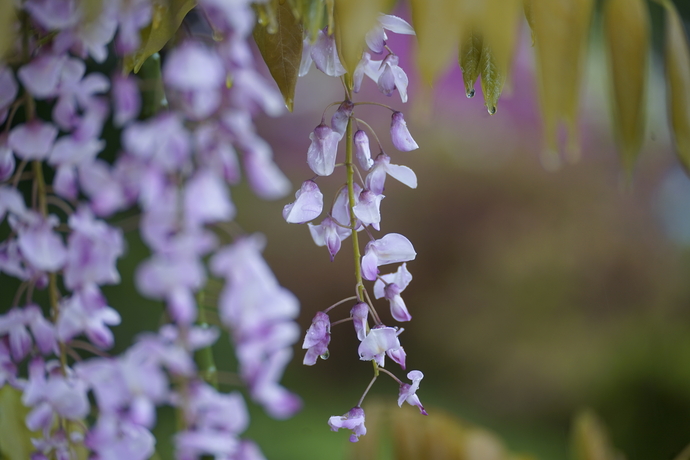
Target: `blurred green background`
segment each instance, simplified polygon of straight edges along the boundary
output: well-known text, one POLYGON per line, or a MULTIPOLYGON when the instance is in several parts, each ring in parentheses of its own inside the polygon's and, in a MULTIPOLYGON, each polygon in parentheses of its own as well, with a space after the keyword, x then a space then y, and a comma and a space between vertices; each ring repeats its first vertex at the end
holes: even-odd
MULTIPOLYGON (((609 427, 612 440, 631 460, 672 459, 690 439, 690 183, 673 158, 666 125, 658 62, 651 67, 650 126, 644 150, 632 181, 623 178, 610 132, 602 52, 594 41, 582 102, 582 159, 551 172, 541 166, 541 129, 534 87, 533 65, 527 30, 523 31, 509 90, 502 98, 497 115, 488 116, 480 94, 467 101, 458 68, 450 71, 432 92, 418 90, 409 56, 409 37, 391 43, 411 77, 411 105, 403 106, 396 95, 384 101, 370 80, 358 99, 385 102, 404 112, 410 129, 421 148, 411 153, 396 153, 388 141, 389 112, 378 107, 358 107, 357 114, 375 127, 393 163, 409 165, 418 175, 419 187, 413 191, 389 178, 382 207, 382 233, 399 232, 411 239, 419 256, 407 266, 415 278, 403 295, 413 317, 401 337, 409 369, 421 369, 425 375, 419 395, 431 415, 444 410, 496 432, 511 451, 529 453, 544 460, 569 458, 568 441, 572 415, 585 406, 594 409, 609 427)), ((299 344, 283 383, 304 398, 305 409, 290 421, 273 421, 254 406, 248 436, 259 442, 268 460, 350 459, 349 434, 328 432, 327 417, 345 413, 356 403, 371 377, 371 365, 357 360, 355 335, 349 323, 333 327, 330 359, 304 368, 299 344)), ((306 226, 285 224, 280 212, 291 197, 275 202, 260 202, 244 184, 233 190, 240 225, 247 232, 262 231, 269 239, 265 255, 281 283, 296 294, 303 306, 299 321, 304 332, 316 312, 354 293, 350 239, 332 264, 325 249, 314 246, 306 226)), ((340 83, 313 71, 298 83, 295 112, 279 119, 260 119, 259 130, 274 146, 276 160, 297 187, 312 175, 305 162, 310 132, 320 121, 323 107, 341 97, 340 83)), ((134 232, 129 232, 127 257, 119 261, 123 284, 104 289, 112 306, 122 312, 123 325, 116 327, 116 354, 139 332, 158 327, 162 306, 138 297, 133 286, 133 270, 147 253, 134 232)), ((399 388, 383 375, 369 394, 393 406, 399 388)), ((161 455, 169 451, 168 435, 175 425, 171 411, 161 410, 158 430, 161 455)), ((0 278, 0 311, 7 310, 17 284, 3 274, 0 278)), ((215 352, 220 369, 233 370, 234 359, 224 337, 215 352)), ((319 181, 328 204, 344 179, 343 175, 319 181)), ((332 312, 332 321, 348 316, 349 305, 332 312)), ((391 322, 386 301, 378 303, 382 317, 391 322)), ((406 375, 390 366, 400 378, 406 375)))

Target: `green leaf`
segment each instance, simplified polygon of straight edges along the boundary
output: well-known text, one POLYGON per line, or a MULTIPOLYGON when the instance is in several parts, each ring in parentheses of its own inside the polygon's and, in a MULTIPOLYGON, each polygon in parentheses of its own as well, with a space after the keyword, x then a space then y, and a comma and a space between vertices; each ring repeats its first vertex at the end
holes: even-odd
POLYGON ((133 71, 137 73, 145 61, 151 56, 161 50, 174 35, 178 29, 187 13, 195 6, 196 0, 170 0, 164 3, 154 3, 152 21, 150 25, 140 31, 141 43, 139 50, 124 59, 124 68, 125 72, 129 72, 133 71))
POLYGON ((674 5, 670 2, 663 2, 666 7, 665 42, 664 54, 668 105, 670 120, 678 157, 686 169, 690 172, 690 49, 681 19, 674 5))
POLYGON ((459 61, 460 66, 463 73, 463 78, 467 97, 470 98, 474 96, 475 92, 474 85, 480 74, 480 65, 482 50, 482 39, 480 35, 476 33, 469 33, 461 43, 459 61))
POLYGON ((485 102, 488 112, 492 115, 496 113, 497 103, 502 91, 506 78, 505 73, 500 71, 497 65, 495 57, 491 49, 485 41, 482 46, 481 57, 479 65, 481 73, 481 84, 485 102))
POLYGON ((606 0, 603 11, 604 36, 610 73, 614 127, 621 152, 623 165, 628 173, 632 170, 642 144, 645 132, 645 106, 650 35, 650 23, 649 14, 646 4, 643 0, 606 0))
POLYGON ((462 21, 460 12, 461 2, 454 0, 411 0, 412 24, 416 33, 418 44, 416 56, 417 63, 421 76, 427 84, 432 85, 436 80, 448 67, 460 38, 462 21))
POLYGON ((349 74, 348 77, 351 82, 351 76, 360 60, 365 46, 365 36, 376 24, 379 14, 387 12, 388 0, 335 0, 335 7, 334 11, 336 42, 341 62, 349 74))
POLYGON ((302 55, 303 43, 303 26, 294 16, 287 2, 282 3, 274 2, 275 23, 277 30, 273 33, 269 33, 267 26, 259 24, 254 28, 253 34, 259 50, 283 96, 286 105, 289 111, 293 111, 295 89, 302 55))
POLYGON ((33 432, 26 428, 25 419, 30 409, 23 405, 21 401, 22 392, 8 385, 4 385, 0 390, 0 455, 3 459, 12 460, 26 460, 34 450, 31 440, 32 437, 37 438, 42 435, 38 432, 33 432))

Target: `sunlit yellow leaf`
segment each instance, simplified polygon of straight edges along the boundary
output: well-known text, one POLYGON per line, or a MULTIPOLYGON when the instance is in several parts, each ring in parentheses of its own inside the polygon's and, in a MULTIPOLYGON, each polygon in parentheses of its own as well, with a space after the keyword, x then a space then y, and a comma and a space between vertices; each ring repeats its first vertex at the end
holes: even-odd
POLYGON ((664 53, 669 113, 672 130, 678 156, 686 169, 690 172, 690 50, 682 22, 674 6, 668 1, 666 12, 665 29, 665 46, 664 53))
POLYGON ((611 445, 608 436, 606 429, 598 417, 592 411, 586 410, 581 412, 575 417, 572 432, 572 444, 574 460, 617 460, 620 458, 611 445))
POLYGON ((489 113, 493 115, 496 112, 498 100, 502 91, 506 77, 505 70, 499 69, 492 49, 485 40, 483 44, 480 63, 482 92, 484 96, 486 106, 489 113))
POLYGON ((645 103, 650 33, 649 14, 646 3, 642 0, 607 0, 604 5, 603 16, 604 34, 611 80, 614 126, 621 151, 623 167, 631 172, 643 141, 645 129, 645 103))
POLYGON ((303 30, 302 25, 294 16, 288 3, 275 4, 275 17, 277 28, 275 34, 268 33, 267 27, 259 24, 254 29, 254 38, 272 76, 276 82, 284 98, 288 110, 293 111, 295 88, 298 76, 303 46, 303 30))
POLYGON ((195 6, 196 0, 168 0, 163 3, 154 3, 154 7, 152 23, 141 31, 141 44, 139 49, 132 55, 126 57, 124 63, 124 68, 127 73, 133 70, 137 74, 146 59, 155 53, 159 52, 173 36, 179 27, 187 13, 195 6))
POLYGON ((475 92, 474 85, 480 73, 480 65, 482 46, 482 38, 478 34, 470 32, 469 34, 465 34, 465 38, 461 42, 459 61, 463 76, 466 94, 468 98, 474 97, 475 92))
POLYGON ((572 155, 577 154, 579 140, 577 125, 580 86, 587 46, 589 29, 593 6, 593 0, 524 0, 529 3, 526 7, 530 18, 535 46, 539 95, 544 123, 546 143, 550 150, 557 151, 557 128, 561 122, 565 122, 569 136, 569 150, 572 155))
POLYGON ((334 12, 336 40, 341 62, 351 76, 361 58, 365 45, 365 35, 376 23, 379 13, 387 13, 386 7, 390 3, 386 0, 335 0, 335 8, 334 12))
POLYGON ((34 451, 31 441, 31 437, 40 437, 40 433, 36 432, 31 432, 26 426, 25 419, 30 409, 23 405, 21 401, 21 392, 13 388, 8 385, 4 385, 0 390, 0 458, 4 458, 8 460, 25 460, 30 458, 30 454, 34 451))
POLYGON ((14 42, 14 26, 16 19, 13 0, 0 0, 0 59, 2 59, 10 49, 14 42))
POLYGON ((431 85, 448 67, 453 56, 457 51, 460 38, 462 23, 460 12, 460 2, 456 0, 411 0, 412 16, 412 24, 415 30, 418 44, 416 56, 418 68, 423 79, 426 83, 431 85))
POLYGON ((499 73, 504 75, 508 75, 518 38, 518 27, 522 18, 522 0, 483 0, 484 9, 481 19, 481 32, 485 42, 490 47, 494 61, 499 73))

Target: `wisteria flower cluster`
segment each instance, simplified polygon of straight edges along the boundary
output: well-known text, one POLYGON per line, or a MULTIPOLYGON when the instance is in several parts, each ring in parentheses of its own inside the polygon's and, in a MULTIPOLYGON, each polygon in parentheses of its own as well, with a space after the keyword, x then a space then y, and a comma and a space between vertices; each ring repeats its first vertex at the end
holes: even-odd
POLYGON ((246 386, 249 396, 275 418, 287 418, 299 409, 302 401, 279 383, 298 336, 298 300, 279 283, 261 255, 265 242, 261 235, 246 235, 227 225, 237 215, 228 187, 241 181, 241 170, 258 197, 274 199, 289 193, 290 185, 273 161, 270 146, 256 134, 252 118, 260 111, 276 116, 285 108, 280 94, 254 69, 254 59, 248 41, 256 21, 250 0, 198 0, 195 15, 205 33, 181 33, 163 61, 164 108, 144 120, 139 79, 118 69, 113 77, 88 69, 115 59, 120 64, 140 47, 140 30, 154 26, 162 4, 151 0, 120 0, 101 2, 98 11, 86 10, 88 3, 68 0, 27 0, 17 3, 17 41, 5 60, 0 60, 0 221, 10 233, 0 244, 0 272, 21 281, 9 311, 0 316, 0 388, 8 385, 20 391, 22 403, 30 408, 25 425, 34 432, 32 459, 73 459, 86 448, 94 459, 149 459, 155 452, 156 406, 169 405, 176 409, 178 430, 173 439, 177 458, 185 460, 211 456, 217 459, 252 460, 264 458, 255 443, 240 437, 249 423, 245 401, 240 392, 221 392, 211 349, 222 330, 207 323, 204 300, 209 273, 225 282, 217 306, 222 328, 229 332, 240 366, 234 379, 246 386), (121 282, 116 261, 126 253, 122 229, 109 223, 117 212, 140 209, 137 228, 151 255, 135 271, 137 291, 166 305, 163 324, 157 332, 144 333, 119 357, 106 353, 115 344, 111 328, 122 321, 116 305, 111 306, 100 287, 121 282), (121 148, 114 161, 105 161, 103 130, 110 122, 119 134, 121 148), (39 304, 35 292, 47 291, 48 303, 39 304))
MULTIPOLYGON (((319 358, 328 358, 332 325, 352 321, 359 341, 358 355, 361 360, 374 362, 375 375, 357 404, 343 416, 333 416, 327 421, 333 432, 342 428, 352 430, 351 441, 356 442, 360 436, 366 434, 365 415, 361 405, 367 393, 382 371, 390 376, 399 384, 398 404, 405 402, 418 407, 422 414, 427 414, 416 393, 423 375, 418 369, 407 373, 412 384, 404 383, 385 367, 387 357, 405 370, 406 366, 406 353, 399 340, 402 328, 384 325, 363 282, 372 280, 374 298, 388 300, 392 318, 398 322, 411 321, 411 315, 401 295, 412 279, 406 263, 417 257, 413 245, 404 235, 390 232, 377 239, 371 231, 381 231, 381 203, 384 198, 385 182, 388 176, 412 188, 417 188, 417 175, 408 167, 392 163, 369 124, 355 115, 356 107, 367 102, 352 102, 353 93, 359 92, 365 75, 376 82, 380 92, 390 97, 397 89, 403 103, 407 101, 408 77, 398 65, 399 60, 386 43, 386 30, 406 34, 415 34, 410 25, 402 19, 392 15, 380 15, 378 25, 365 37, 369 50, 364 52, 353 74, 353 84, 342 102, 332 104, 338 106, 328 125, 324 117, 309 137, 311 141, 307 154, 307 163, 316 176, 304 182, 295 195, 296 200, 284 207, 283 216, 288 223, 307 224, 314 242, 319 246, 325 246, 332 261, 340 249, 344 240, 351 237, 354 254, 356 295, 317 313, 306 333, 302 347, 306 352, 302 363, 313 366, 319 358), (323 214, 324 196, 317 184, 319 177, 332 175, 340 165, 345 175, 344 184, 335 193, 332 206, 318 225, 311 222, 323 214), (353 303, 348 317, 331 323, 329 314, 336 306, 353 303), (380 266, 401 263, 395 272, 381 275, 380 266), (338 163, 338 146, 342 140, 346 146, 344 163, 338 163), (369 238, 362 256, 358 235, 362 230, 369 238), (373 135, 380 152, 372 159, 369 135, 373 135), (372 60, 372 54, 381 54, 386 53, 382 60, 372 60)), ((313 61, 317 68, 329 76, 342 77, 346 72, 339 59, 334 37, 325 30, 320 32, 314 44, 305 39, 301 73, 305 74, 313 61)), ((417 149, 418 145, 411 136, 401 112, 392 109, 390 136, 395 149, 406 152, 417 149)))

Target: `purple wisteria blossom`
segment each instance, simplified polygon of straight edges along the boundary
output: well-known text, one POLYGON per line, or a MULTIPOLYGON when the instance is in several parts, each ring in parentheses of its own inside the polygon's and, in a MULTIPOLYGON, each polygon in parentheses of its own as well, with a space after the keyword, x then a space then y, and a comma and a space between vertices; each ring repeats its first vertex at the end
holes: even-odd
POLYGON ((336 162, 336 158, 338 145, 341 135, 322 123, 310 134, 311 143, 307 153, 307 162, 312 171, 321 176, 328 176, 333 173, 336 162))
POLYGON ((116 310, 107 305, 106 300, 99 289, 95 285, 89 284, 69 298, 64 299, 60 307, 61 313, 56 326, 58 339, 65 342, 80 334, 84 333, 93 344, 105 350, 113 346, 113 334, 107 326, 120 325, 121 317, 116 310))
POLYGON ((34 121, 16 126, 10 132, 8 139, 8 145, 13 151, 18 158, 25 160, 42 160, 47 158, 52 149, 55 140, 58 134, 58 129, 53 124, 35 120, 34 121))
POLYGON ((362 267, 362 274, 365 279, 372 281, 377 280, 378 270, 378 266, 394 263, 404 262, 412 260, 416 257, 416 253, 410 241, 402 235, 395 233, 390 233, 379 239, 368 243, 361 263, 362 267))
POLYGON ((353 210, 358 220, 364 225, 370 225, 378 231, 380 227, 381 216, 380 211, 380 203, 385 196, 381 194, 376 194, 369 190, 365 189, 360 193, 358 201, 353 210))
POLYGON ((351 230, 340 225, 332 217, 326 217, 320 224, 314 225, 310 223, 308 225, 313 240, 317 246, 326 246, 329 252, 331 261, 333 261, 335 256, 339 251, 341 247, 341 242, 351 234, 351 230))
POLYGON ((302 348, 308 350, 303 360, 303 364, 308 365, 314 365, 319 357, 328 354, 328 346, 330 342, 330 320, 328 315, 323 312, 317 312, 310 327, 306 332, 302 348))
POLYGON ((374 162, 371 155, 368 136, 366 134, 363 130, 358 130, 354 135, 354 145, 355 155, 361 167, 366 171, 367 171, 373 166, 374 162))
POLYGON ((401 383, 398 399, 398 405, 401 407, 404 401, 411 405, 419 408, 421 414, 428 415, 415 392, 419 389, 419 383, 424 376, 422 372, 414 369, 407 374, 407 378, 411 380, 412 384, 401 383))
POLYGON ((385 367, 385 355, 387 355, 405 370, 405 361, 406 355, 397 336, 403 331, 397 328, 382 326, 378 326, 371 329, 359 346, 358 351, 361 360, 367 361, 374 360, 380 367, 385 367))
POLYGON ((341 428, 348 429, 352 431, 350 438, 350 442, 356 442, 359 440, 359 436, 366 434, 367 430, 364 424, 365 422, 365 416, 364 411, 361 407, 356 406, 342 416, 334 416, 330 417, 328 423, 332 431, 337 431, 341 428))
POLYGON ((366 303, 362 302, 358 302, 351 310, 350 314, 353 320, 354 327, 358 340, 363 341, 368 333, 368 323, 369 307, 366 303))
POLYGON ((386 176, 389 175, 404 184, 413 189, 417 187, 417 179, 415 173, 409 167, 390 163, 390 157, 384 153, 380 153, 376 158, 365 180, 366 187, 373 192, 379 194, 384 192, 386 176))
POLYGON ((300 64, 299 77, 307 74, 313 60, 316 68, 329 76, 338 77, 345 74, 346 70, 341 64, 336 47, 335 41, 335 37, 321 30, 318 33, 315 43, 312 45, 309 38, 305 38, 301 66, 300 64))
POLYGON ((283 210, 283 217, 289 223, 296 223, 301 224, 313 220, 320 215, 323 209, 323 195, 314 181, 309 180, 304 182, 299 190, 295 194, 296 201, 285 206, 283 210))
POLYGON ((402 322, 411 320, 411 316, 400 294, 408 285, 412 281, 412 276, 407 269, 406 263, 403 263, 395 273, 388 274, 380 276, 376 281, 374 285, 374 294, 376 299, 385 298, 389 301, 392 315, 395 320, 402 322))
POLYGON ((388 30, 397 34, 415 35, 414 30, 410 24, 400 17, 392 15, 380 14, 378 18, 378 23, 371 31, 367 33, 365 38, 367 45, 374 53, 379 54, 383 52, 386 41, 388 38, 384 30, 388 30))
POLYGON ((394 146, 401 151, 409 151, 417 149, 418 145, 411 136, 408 129, 402 113, 397 111, 392 114, 391 131, 391 136, 394 146))

